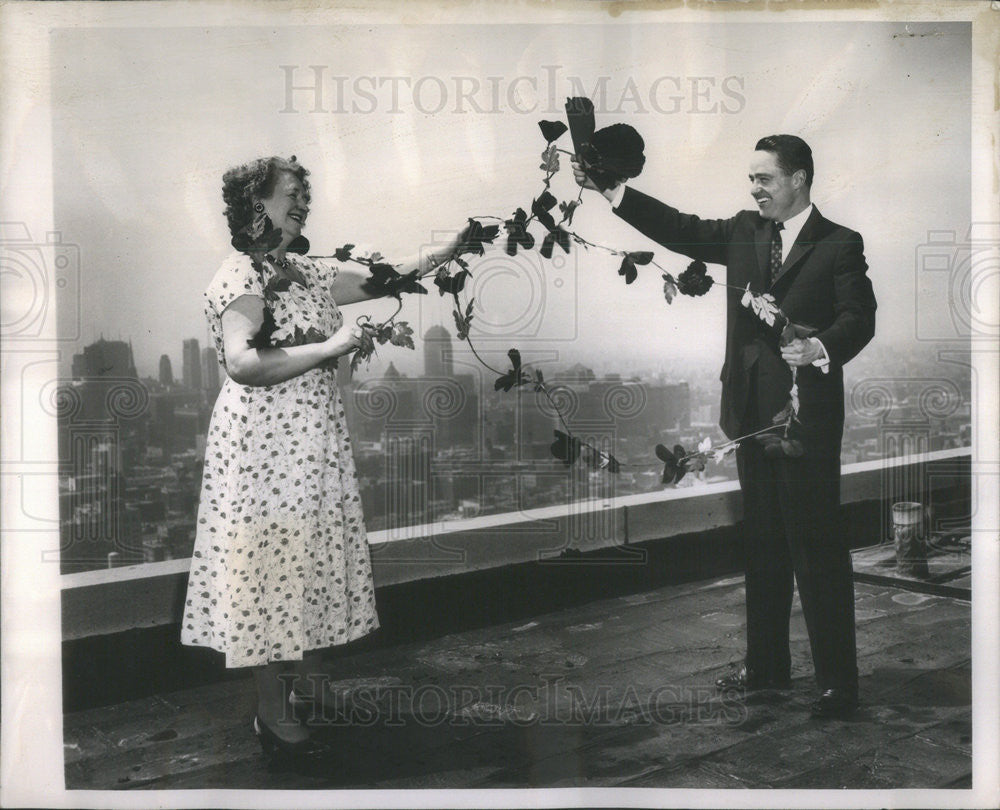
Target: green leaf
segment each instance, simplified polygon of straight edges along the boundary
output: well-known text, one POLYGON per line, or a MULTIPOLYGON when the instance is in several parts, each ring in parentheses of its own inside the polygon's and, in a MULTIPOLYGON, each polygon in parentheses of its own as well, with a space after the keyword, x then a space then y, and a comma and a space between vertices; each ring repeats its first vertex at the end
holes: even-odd
POLYGON ((630 284, 636 280, 637 276, 637 270, 630 254, 626 254, 623 259, 618 271, 618 275, 625 277, 626 284, 630 284))
POLYGON ((545 191, 536 199, 532 203, 531 210, 533 215, 547 230, 552 231, 557 227, 554 218, 549 212, 557 203, 556 199, 549 191, 545 191))
POLYGON ((398 346, 411 349, 416 349, 412 338, 413 330, 406 321, 396 322, 391 334, 390 341, 392 345, 398 346))
POLYGON ((671 304, 673 300, 679 293, 676 282, 670 274, 664 273, 662 277, 664 281, 663 289, 665 298, 667 303, 671 304))
POLYGON ((639 252, 630 252, 627 254, 633 263, 640 266, 649 264, 652 261, 654 253, 647 251, 641 251, 639 252))
POLYGON ((794 415, 793 403, 790 399, 789 401, 782 410, 775 414, 772 419, 772 424, 776 426, 787 426, 791 421, 794 415))
POLYGON ((550 144, 541 154, 542 162, 540 168, 550 175, 560 170, 559 152, 555 144, 550 144))
POLYGON ((794 323, 789 321, 782 330, 780 341, 781 345, 787 345, 798 339, 802 339, 810 337, 816 334, 818 330, 813 327, 794 323))
POLYGON ((550 259, 552 255, 555 239, 553 232, 550 231, 544 238, 540 250, 540 255, 546 259, 550 259))
MULTIPOLYGON (((462 254, 470 253, 478 255, 484 255, 484 244, 492 244, 499 233, 499 225, 484 226, 474 218, 469 218, 465 231, 462 233, 459 244, 456 250, 456 254, 462 254)), ((457 255, 453 259, 458 261, 457 255)), ((465 267, 464 262, 461 266, 465 267)))
POLYGON ((355 245, 351 243, 349 243, 335 250, 334 256, 338 261, 345 262, 351 260, 351 252, 355 245))
POLYGON ((460 340, 464 340, 468 339, 470 325, 469 320, 465 319, 457 309, 452 311, 455 321, 457 333, 456 337, 460 340))
POLYGON ((564 432, 559 430, 554 430, 555 440, 550 446, 550 451, 553 456, 568 466, 572 465, 579 457, 581 445, 579 439, 564 432))
POLYGON ((571 225, 575 211, 581 204, 579 200, 573 200, 569 202, 559 202, 559 208, 563 215, 563 221, 567 225, 571 225))
POLYGON ((534 238, 527 230, 527 214, 523 209, 517 208, 511 220, 505 220, 504 226, 508 234, 506 252, 511 256, 516 256, 518 245, 529 251, 535 244, 534 238))
POLYGON ((462 291, 470 274, 468 270, 463 270, 453 276, 448 275, 447 272, 438 274, 435 279, 435 284, 439 289, 441 295, 448 294, 454 295, 462 291))
POLYGON ((678 483, 684 476, 688 470, 687 463, 681 461, 687 454, 683 447, 678 444, 671 450, 659 443, 655 448, 655 454, 664 464, 663 472, 661 478, 662 483, 666 485, 678 483))

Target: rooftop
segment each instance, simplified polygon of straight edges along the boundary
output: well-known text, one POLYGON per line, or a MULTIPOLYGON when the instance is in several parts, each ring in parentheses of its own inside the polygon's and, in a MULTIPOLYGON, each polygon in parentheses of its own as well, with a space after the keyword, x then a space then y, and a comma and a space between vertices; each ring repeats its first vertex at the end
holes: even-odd
POLYGON ((299 773, 269 773, 250 728, 255 693, 250 679, 207 685, 65 715, 66 789, 295 788, 500 788, 551 787, 938 788, 971 786, 970 603, 964 598, 915 592, 905 583, 856 585, 862 708, 853 721, 818 722, 809 717, 808 706, 815 696, 807 636, 797 601, 792 618, 793 689, 759 694, 744 702, 714 692, 713 680, 742 655, 743 579, 730 577, 662 587, 590 602, 517 621, 339 656, 326 662, 329 685, 356 713, 347 726, 332 709, 317 717, 319 733, 336 742, 336 755, 299 773))
POLYGON ((326 694, 326 708, 311 718, 333 753, 298 772, 269 771, 251 730, 255 688, 248 671, 222 669, 218 653, 179 646, 177 623, 186 580, 186 560, 63 576, 63 661, 65 778, 67 790, 225 788, 328 789, 628 787, 667 788, 970 788, 972 771, 970 466, 967 449, 845 467, 842 485, 845 519, 854 552, 862 707, 851 721, 815 721, 808 714, 815 692, 807 634, 797 600, 792 615, 793 689, 755 694, 744 700, 714 690, 714 679, 740 660, 743 651, 744 593, 736 557, 741 507, 735 483, 477 518, 372 536, 381 630, 362 641, 326 653, 322 676, 300 690, 326 694), (928 570, 919 577, 900 574, 888 534, 890 505, 900 500, 924 502, 933 525, 928 570))

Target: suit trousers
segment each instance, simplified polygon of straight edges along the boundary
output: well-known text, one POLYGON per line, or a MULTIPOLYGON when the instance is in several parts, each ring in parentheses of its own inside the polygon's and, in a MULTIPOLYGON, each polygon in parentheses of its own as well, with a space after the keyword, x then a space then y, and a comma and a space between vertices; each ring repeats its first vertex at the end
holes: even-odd
POLYGON ((744 560, 746 576, 747 665, 763 678, 782 680, 790 675, 789 624, 795 578, 810 641, 816 679, 820 689, 857 687, 857 668, 853 573, 848 540, 843 529, 840 502, 840 456, 807 454, 797 458, 767 459, 760 443, 750 439, 737 449, 737 464, 744 502, 744 560))

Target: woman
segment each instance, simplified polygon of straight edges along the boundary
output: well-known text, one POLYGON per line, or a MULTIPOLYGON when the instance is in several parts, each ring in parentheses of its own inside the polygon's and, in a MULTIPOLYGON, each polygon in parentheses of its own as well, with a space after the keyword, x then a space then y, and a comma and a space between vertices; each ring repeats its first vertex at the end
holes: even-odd
MULTIPOLYGON (((196 538, 182 626, 182 643, 224 651, 227 667, 254 667, 258 699, 253 727, 267 753, 298 754, 311 748, 307 728, 293 719, 284 685, 288 673, 303 677, 318 670, 318 649, 353 641, 378 627, 368 546, 344 409, 335 382, 335 361, 360 346, 361 328, 345 324, 337 306, 372 298, 362 285, 367 276, 298 254, 309 247, 301 233, 309 211, 308 172, 292 158, 261 158, 224 173, 223 196, 234 245, 244 251, 229 255, 206 290, 206 311, 215 347, 228 376, 215 404, 208 433, 196 538)), ((454 244, 402 266, 399 271, 426 273, 456 248, 454 244)))

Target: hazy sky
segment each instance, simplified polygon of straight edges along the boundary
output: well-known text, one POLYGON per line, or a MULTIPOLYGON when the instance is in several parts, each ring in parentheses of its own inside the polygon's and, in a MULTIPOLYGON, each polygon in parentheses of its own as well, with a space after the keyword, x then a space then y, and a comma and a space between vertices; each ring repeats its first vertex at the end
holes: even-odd
MULTIPOLYGON (((84 344, 98 336, 132 338, 140 373, 154 373, 160 353, 169 353, 179 376, 182 339, 197 336, 207 346, 201 293, 230 247, 220 193, 223 170, 255 156, 296 154, 312 173, 313 204, 306 231, 317 254, 354 241, 399 259, 476 213, 506 216, 541 192, 539 119, 561 118, 564 98, 581 92, 596 97, 599 127, 621 121, 634 125, 646 140, 647 167, 633 185, 687 211, 716 218, 752 206, 746 169, 755 139, 774 132, 798 133, 812 145, 817 168, 812 197, 825 215, 862 233, 880 307, 878 340, 906 340, 915 334, 918 300, 935 318, 936 277, 916 279, 918 250, 930 230, 966 232, 970 218, 970 45, 968 24, 810 23, 731 23, 618 26, 392 26, 257 28, 55 29, 52 42, 56 229, 80 247, 84 344)), ((600 368, 654 366, 675 356, 721 363, 724 310, 722 290, 665 305, 658 271, 649 268, 627 288, 612 256, 577 252, 556 262, 488 253, 476 272, 477 319, 493 337, 483 347, 519 346, 527 359, 583 359, 600 368)), ((612 215, 604 200, 590 192, 572 224, 582 236, 620 248, 655 250, 657 260, 677 274, 688 261, 650 243, 612 215)), ((434 293, 408 299, 404 314, 421 333, 436 322, 451 327, 450 306, 434 293)), ((408 373, 419 372, 422 354, 391 348, 382 355, 408 373)), ((577 194, 567 163, 552 184, 560 200, 577 194)), ((352 306, 351 313, 385 313, 381 303, 352 306)))

